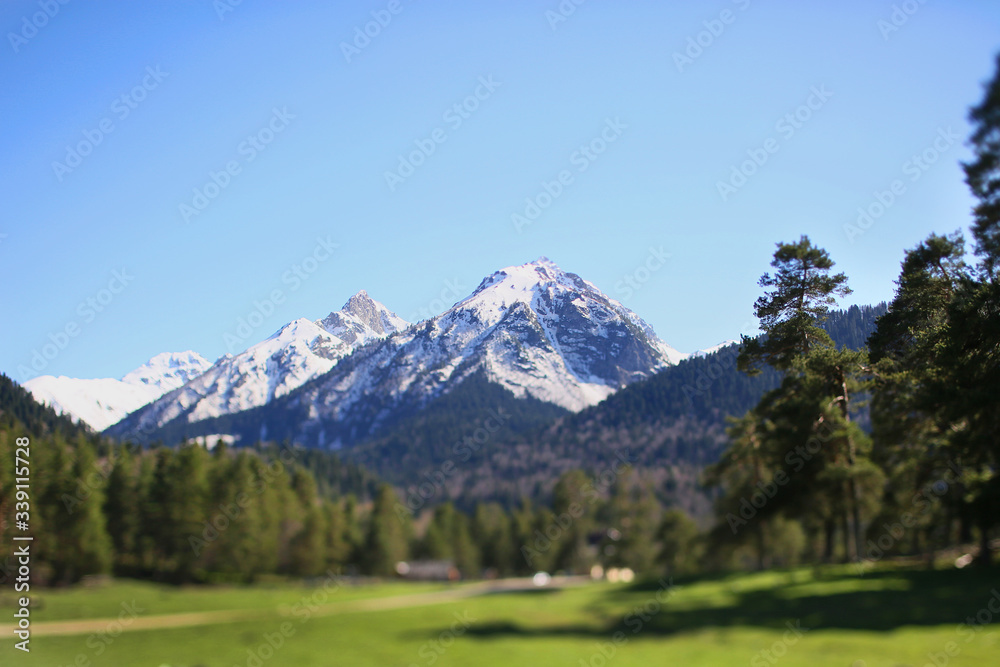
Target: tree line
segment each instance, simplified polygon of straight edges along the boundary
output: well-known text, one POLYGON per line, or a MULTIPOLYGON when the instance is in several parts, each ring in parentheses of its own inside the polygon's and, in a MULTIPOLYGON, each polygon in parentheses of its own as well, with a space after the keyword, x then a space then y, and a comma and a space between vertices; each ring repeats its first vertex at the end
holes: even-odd
POLYGON ((851 293, 844 273, 834 273, 831 257, 804 236, 796 242, 778 244, 772 267, 759 281, 765 292, 754 305, 763 336, 743 339, 738 365, 750 375, 767 367, 781 372, 781 383, 729 427, 731 444, 719 462, 708 469, 705 480, 726 490, 717 505, 716 542, 733 550, 744 548, 759 568, 767 566, 793 536, 817 560, 876 560, 887 554, 929 554, 938 549, 978 542, 977 559, 990 563, 991 536, 1000 520, 1000 168, 1000 56, 995 77, 987 86, 983 102, 970 111, 972 160, 962 165, 976 203, 971 233, 974 244, 971 256, 966 252, 964 233, 934 234, 906 252, 889 310, 878 318, 866 350, 837 349, 822 327, 836 298, 851 293), (858 427, 859 405, 870 404, 871 430, 858 427))

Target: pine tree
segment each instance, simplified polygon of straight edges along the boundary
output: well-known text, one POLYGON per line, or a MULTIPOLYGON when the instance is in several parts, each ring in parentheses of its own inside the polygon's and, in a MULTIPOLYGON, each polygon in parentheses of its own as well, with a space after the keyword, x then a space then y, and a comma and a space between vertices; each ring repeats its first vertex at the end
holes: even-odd
POLYGON ((759 281, 761 287, 774 289, 757 299, 754 309, 764 336, 755 338, 743 335, 738 365, 741 370, 750 374, 760 373, 760 364, 767 364, 781 371, 788 371, 795 361, 801 359, 814 348, 833 346, 830 337, 821 326, 837 296, 846 296, 852 292, 846 285, 847 278, 843 273, 829 275, 834 264, 825 250, 815 247, 805 235, 796 243, 778 243, 771 266, 776 269, 774 276, 766 272, 759 281))
MULTIPOLYGON (((834 264, 825 250, 814 246, 805 235, 796 243, 778 243, 771 266, 776 269, 774 276, 765 272, 759 284, 770 290, 756 300, 755 309, 763 334, 758 338, 743 337, 738 363, 740 369, 749 374, 759 373, 762 365, 766 364, 784 373, 781 387, 765 396, 756 412, 757 418, 780 424, 783 428, 772 428, 762 447, 773 461, 781 461, 797 447, 815 438, 821 445, 822 456, 816 456, 811 478, 797 472, 801 488, 820 490, 829 486, 842 487, 843 499, 845 555, 856 560, 860 558, 863 528, 864 483, 874 484, 878 472, 866 462, 868 443, 863 433, 852 421, 852 397, 865 389, 862 380, 868 362, 863 352, 837 348, 822 326, 837 296, 851 294, 844 273, 830 274, 834 264)), ((792 506, 792 494, 783 494, 784 498, 771 505, 792 506)))
POLYGON ((572 470, 563 474, 556 483, 553 493, 553 511, 559 521, 562 528, 558 544, 553 546, 554 556, 553 569, 577 573, 587 573, 593 563, 593 555, 588 552, 588 538, 594 527, 593 502, 588 493, 594 484, 582 470, 572 470))
POLYGON ((665 512, 656 534, 657 542, 661 545, 657 560, 665 566, 666 572, 670 576, 694 573, 699 567, 701 556, 701 547, 698 528, 694 521, 680 509, 672 509, 665 512))
POLYGON ((135 459, 127 446, 121 445, 114 450, 112 468, 108 477, 103 510, 104 515, 107 519, 107 528, 114 551, 116 569, 126 571, 136 566, 137 547, 139 538, 139 524, 141 517, 136 510, 139 505, 139 494, 135 477, 135 459))
POLYGON ((986 86, 983 102, 969 110, 969 119, 975 128, 970 140, 975 159, 962 165, 966 175, 966 181, 978 202, 974 210, 973 236, 976 240, 976 252, 982 259, 985 277, 994 280, 1000 267, 1000 53, 996 58, 996 70, 992 79, 986 86))
POLYGON ((292 474, 292 489, 296 497, 296 508, 302 519, 301 527, 291 540, 290 551, 291 573, 304 576, 314 576, 322 573, 326 558, 325 549, 326 526, 325 519, 317 492, 315 479, 300 466, 292 474))
POLYGON ((472 537, 481 555, 483 568, 494 570, 499 576, 507 576, 514 573, 517 550, 514 543, 512 519, 499 504, 495 503, 476 504, 471 529, 472 537))
POLYGON ((382 485, 377 492, 369 522, 368 530, 363 552, 362 565, 367 573, 378 576, 394 576, 397 563, 407 560, 409 552, 409 542, 411 530, 404 517, 397 515, 393 508, 399 501, 394 490, 388 485, 382 485))

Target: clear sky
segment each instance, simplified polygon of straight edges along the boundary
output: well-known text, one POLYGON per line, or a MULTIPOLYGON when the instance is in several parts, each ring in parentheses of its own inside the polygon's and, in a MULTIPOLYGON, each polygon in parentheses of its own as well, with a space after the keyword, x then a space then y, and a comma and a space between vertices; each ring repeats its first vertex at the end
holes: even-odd
POLYGON ((979 101, 1000 44, 1000 4, 994 0, 847 0, 835 3, 748 0, 707 2, 510 0, 491 3, 417 1, 293 2, 182 0, 152 2, 6 1, 0 7, 0 368, 17 380, 34 359, 42 374, 117 378, 159 352, 192 349, 213 360, 228 350, 223 338, 256 311, 250 344, 297 317, 321 318, 362 289, 408 320, 449 307, 494 270, 544 256, 589 280, 647 320, 664 340, 682 352, 703 348, 746 331, 775 243, 807 234, 830 253, 855 290, 851 304, 890 299, 903 251, 930 234, 968 226, 971 202, 958 162, 967 156, 967 109, 979 101), (879 214, 855 229, 859 206, 879 214))

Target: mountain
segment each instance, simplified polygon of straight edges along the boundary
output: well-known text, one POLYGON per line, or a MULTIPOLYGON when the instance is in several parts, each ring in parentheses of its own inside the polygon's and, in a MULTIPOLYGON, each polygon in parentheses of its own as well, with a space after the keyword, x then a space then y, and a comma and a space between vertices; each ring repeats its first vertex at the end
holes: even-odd
POLYGON ((202 374, 160 398, 143 410, 140 418, 110 430, 111 434, 122 435, 132 432, 137 424, 146 434, 172 421, 197 422, 258 407, 286 395, 308 381, 326 372, 358 346, 384 337, 408 326, 406 322, 362 291, 350 298, 343 308, 316 322, 301 318, 288 323, 268 338, 236 355, 224 355, 202 374))
POLYGON ((83 379, 64 377, 42 376, 26 381, 24 386, 37 401, 47 404, 57 411, 100 431, 117 422, 133 411, 160 397, 165 393, 182 385, 203 372, 210 366, 209 362, 196 353, 188 351, 179 353, 164 353, 154 356, 146 363, 121 378, 83 379))
MULTIPOLYGON (((403 330, 383 313, 352 308, 353 316, 370 328, 377 322, 395 330, 389 338, 369 337, 326 373, 257 409, 236 414, 231 410, 199 411, 179 392, 171 393, 114 428, 111 433, 143 431, 171 440, 211 433, 235 433, 246 439, 288 439, 311 446, 340 447, 367 439, 418 412, 434 398, 447 394, 475 375, 517 397, 575 412, 595 404, 629 384, 651 376, 687 357, 660 340, 646 322, 582 278, 564 271, 545 257, 533 262, 500 270, 483 280, 473 293, 440 315, 403 330)), ((332 315, 321 323, 333 331, 354 330, 332 315)), ((201 396, 219 395, 218 387, 204 387, 201 396)))
MULTIPOLYGON (((452 393, 462 396, 463 406, 447 396, 436 400, 415 416, 396 425, 391 432, 356 446, 347 454, 412 496, 422 482, 439 480, 441 471, 448 471, 447 478, 436 485, 435 501, 453 500, 466 507, 479 500, 498 500, 512 506, 521 496, 546 500, 560 474, 581 467, 596 479, 614 465, 619 456, 629 459, 664 502, 680 506, 694 516, 707 516, 711 508, 711 495, 698 484, 703 467, 716 461, 727 446, 727 416, 739 416, 758 403, 762 395, 780 384, 780 373, 766 366, 753 378, 737 370, 739 344, 734 343, 705 355, 689 357, 649 378, 633 383, 596 405, 579 412, 558 414, 532 428, 498 430, 480 441, 474 437, 490 411, 511 410, 504 397, 486 393, 474 378, 452 393), (463 421, 447 420, 446 415, 463 415, 463 421)), ((887 305, 854 307, 832 313, 823 326, 839 346, 861 349, 887 305)), ((855 417, 859 424, 868 424, 867 408, 861 407, 855 417)), ((514 414, 507 420, 513 424, 524 417, 514 414)))

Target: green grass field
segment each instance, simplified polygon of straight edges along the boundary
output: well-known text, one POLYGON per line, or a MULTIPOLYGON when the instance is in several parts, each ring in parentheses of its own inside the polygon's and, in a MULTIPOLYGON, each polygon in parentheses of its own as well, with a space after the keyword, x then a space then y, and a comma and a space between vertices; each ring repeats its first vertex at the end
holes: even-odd
MULTIPOLYGON (((562 588, 493 592, 478 584, 455 585, 390 583, 364 586, 279 584, 253 587, 175 588, 122 580, 103 587, 37 592, 31 655, 16 650, 9 625, 4 628, 0 664, 204 667, 228 666, 433 665, 749 665, 880 667, 1000 664, 1000 573, 996 570, 885 570, 859 575, 853 568, 835 567, 702 578, 667 587, 661 581, 628 586, 594 582, 562 588)), ((13 601, 9 592, 2 600, 4 625, 10 622, 13 601)))

